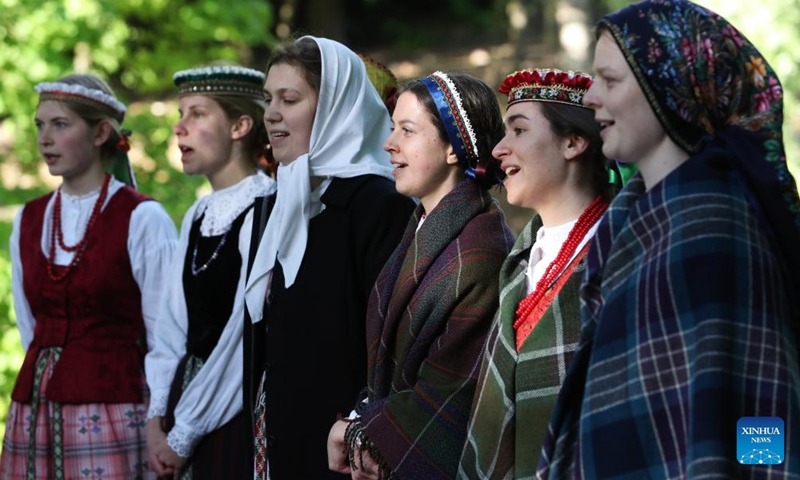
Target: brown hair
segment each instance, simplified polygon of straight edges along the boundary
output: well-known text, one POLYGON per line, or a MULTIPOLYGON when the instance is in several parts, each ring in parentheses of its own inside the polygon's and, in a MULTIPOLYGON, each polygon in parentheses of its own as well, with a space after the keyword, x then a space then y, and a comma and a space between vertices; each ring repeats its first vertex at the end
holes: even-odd
POLYGON ((558 136, 563 138, 574 135, 584 138, 588 144, 587 148, 578 160, 591 170, 591 182, 594 194, 608 196, 612 195, 612 187, 609 183, 607 169, 610 162, 602 152, 602 139, 600 135, 600 126, 595 120, 594 111, 587 108, 558 103, 542 101, 540 105, 542 114, 547 120, 553 133, 558 136))
POLYGON ((229 120, 235 121, 242 116, 249 116, 253 121, 253 126, 242 140, 244 152, 248 159, 252 160, 253 165, 257 165, 262 155, 265 155, 269 141, 267 132, 263 121, 264 111, 264 106, 262 102, 249 97, 233 95, 219 95, 209 94, 207 96, 216 102, 222 109, 229 120))
MULTIPOLYGON (((496 95, 488 85, 479 79, 466 74, 448 73, 461 98, 463 108, 468 116, 476 137, 476 142, 480 158, 476 159, 469 157, 469 165, 462 165, 465 169, 469 167, 476 169, 476 180, 482 187, 487 189, 499 183, 504 176, 500 167, 500 163, 493 158, 491 152, 504 135, 503 121, 496 95), (479 164, 486 167, 485 170, 478 168, 479 164)), ((426 85, 420 80, 415 80, 401 87, 400 93, 410 92, 415 96, 429 116, 436 128, 442 141, 451 144, 444 125, 438 113, 438 109, 426 85)))
POLYGON ((309 38, 303 38, 296 41, 292 40, 278 45, 271 53, 266 70, 267 75, 272 66, 280 64, 286 64, 294 66, 303 71, 304 78, 308 84, 314 91, 318 97, 320 92, 322 73, 322 65, 321 54, 319 47, 315 41, 309 38))

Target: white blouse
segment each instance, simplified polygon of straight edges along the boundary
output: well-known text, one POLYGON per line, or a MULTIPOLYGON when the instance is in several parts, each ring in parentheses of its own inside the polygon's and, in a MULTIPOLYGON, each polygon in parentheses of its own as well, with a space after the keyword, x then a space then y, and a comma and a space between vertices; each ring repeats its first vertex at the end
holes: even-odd
MULTIPOLYGON (((547 228, 543 226, 538 229, 536 236, 536 240, 532 247, 526 275, 527 281, 527 295, 535 291, 536 285, 543 276, 547 268, 550 264, 557 256, 562 246, 566 241, 570 232, 577 222, 577 219, 564 224, 547 228)), ((594 223, 582 240, 573 254, 570 259, 570 263, 592 238, 596 232, 599 222, 594 223)))
MULTIPOLYGON (((139 204, 131 214, 127 247, 134 278, 141 292, 142 310, 146 330, 148 349, 155 344, 155 326, 164 289, 164 283, 175 248, 177 233, 174 224, 161 204, 153 201, 147 201, 139 204)), ((10 239, 10 252, 12 264, 12 291, 17 322, 23 346, 26 352, 32 341, 35 327, 35 319, 23 290, 23 270, 19 248, 21 219, 24 211, 24 206, 15 218, 10 239)), ((85 195, 75 196, 62 192, 61 222, 64 242, 69 245, 78 243, 83 237, 89 218, 100 193, 100 189, 85 195)), ((41 248, 44 255, 49 255, 50 233, 55 194, 46 205, 41 242, 41 248)), ((56 265, 69 265, 75 253, 65 251, 56 246, 55 261, 56 265)), ((112 178, 103 209, 124 184, 112 178)))
MULTIPOLYGON (((276 191, 275 181, 260 173, 246 178, 235 185, 201 198, 190 207, 183 219, 177 252, 172 263, 169 279, 157 329, 156 343, 145 359, 146 376, 151 392, 151 400, 147 417, 164 416, 170 389, 179 361, 185 356, 188 331, 188 316, 183 287, 183 271, 192 223, 205 213, 199 232, 204 237, 222 234, 230 229, 234 220, 251 205, 256 197, 272 194, 276 191)), ((182 393, 175 410, 175 425, 167 436, 168 445, 181 457, 188 458, 203 437, 226 423, 242 410, 244 298, 244 291, 254 211, 250 210, 245 217, 240 230, 238 248, 242 261, 231 314, 215 347, 197 374, 182 393)))

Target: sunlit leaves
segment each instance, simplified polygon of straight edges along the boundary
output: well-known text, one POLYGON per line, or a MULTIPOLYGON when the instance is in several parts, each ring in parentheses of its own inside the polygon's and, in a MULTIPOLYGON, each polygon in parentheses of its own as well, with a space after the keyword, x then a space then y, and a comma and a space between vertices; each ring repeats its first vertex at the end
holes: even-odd
MULTIPOLYGON (((33 171, 37 162, 30 121, 36 106, 33 85, 41 81, 52 80, 73 71, 91 71, 106 77, 125 103, 173 95, 172 74, 177 70, 220 60, 243 62, 242 56, 252 47, 270 45, 273 41, 270 35, 271 16, 267 0, 242 0, 230 3, 213 0, 177 1, 167 0, 0 0, 3 7, 0 17, 0 78, 3 86, 0 96, 0 121, 10 122, 18 139, 12 149, 12 159, 22 163, 26 171, 33 171)), ((265 59, 252 66, 262 69, 265 59)), ((145 135, 151 129, 144 124, 145 135)), ((157 148, 166 148, 162 142, 157 148)))

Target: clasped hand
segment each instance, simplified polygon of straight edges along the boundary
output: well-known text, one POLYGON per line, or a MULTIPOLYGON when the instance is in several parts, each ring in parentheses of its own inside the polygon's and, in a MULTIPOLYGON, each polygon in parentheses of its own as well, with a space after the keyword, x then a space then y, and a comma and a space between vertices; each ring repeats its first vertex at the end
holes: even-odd
POLYGON ((368 452, 359 450, 354 453, 354 468, 350 467, 348 456, 349 450, 349 446, 345 445, 344 437, 349 422, 343 420, 339 420, 334 424, 329 433, 327 445, 329 465, 329 469, 336 472, 344 474, 350 474, 352 480, 379 480, 379 467, 377 463, 368 452))
POLYGON ((146 426, 146 441, 150 468, 158 475, 159 479, 166 480, 178 480, 186 464, 188 459, 180 456, 170 447, 167 441, 167 434, 162 430, 161 425, 162 417, 153 417, 148 422, 146 426))

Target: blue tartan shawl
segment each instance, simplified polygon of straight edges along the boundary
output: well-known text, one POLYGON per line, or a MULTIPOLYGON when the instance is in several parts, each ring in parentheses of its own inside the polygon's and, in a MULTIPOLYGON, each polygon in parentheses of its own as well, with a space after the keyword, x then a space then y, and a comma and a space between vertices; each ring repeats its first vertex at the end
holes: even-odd
POLYGON ((707 146, 646 193, 641 175, 637 174, 613 201, 600 225, 587 259, 587 277, 581 292, 583 302, 581 341, 552 416, 539 465, 538 478, 777 478, 800 478, 800 365, 798 361, 795 300, 798 292, 788 290, 786 263, 749 202, 741 175, 734 169, 716 167, 726 151, 707 146), (780 465, 741 465, 736 458, 736 424, 742 416, 778 416, 785 421, 786 460, 780 465))

